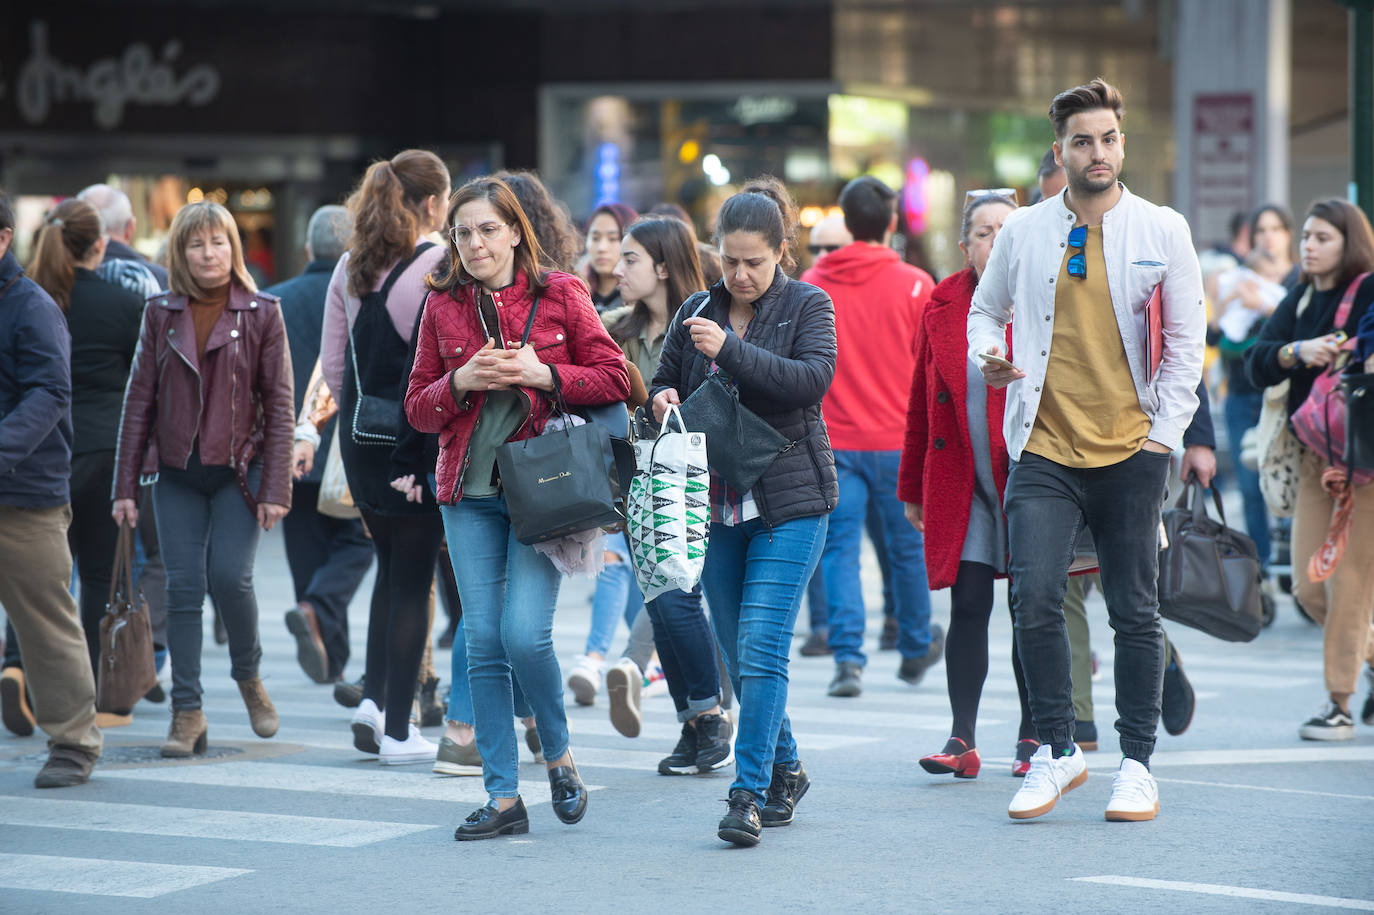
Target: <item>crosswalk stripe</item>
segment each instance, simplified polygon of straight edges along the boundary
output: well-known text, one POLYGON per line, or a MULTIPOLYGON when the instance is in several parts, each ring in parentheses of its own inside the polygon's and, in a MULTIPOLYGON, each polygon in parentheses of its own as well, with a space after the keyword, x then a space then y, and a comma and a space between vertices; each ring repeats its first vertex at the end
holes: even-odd
POLYGON ((180 865, 55 856, 0 853, 0 888, 15 890, 34 890, 89 895, 150 898, 252 873, 248 869, 190 865, 180 865))
POLYGON ((359 847, 439 827, 428 825, 325 818, 178 807, 0 796, 0 825, 101 831, 108 832, 334 847, 359 847))
MULTIPOLYGON (((214 765, 161 767, 102 771, 100 777, 153 782, 168 782, 230 788, 280 790, 343 796, 383 797, 472 805, 483 805, 489 799, 481 778, 447 778, 434 775, 427 766, 406 767, 409 771, 391 771, 370 767, 346 770, 337 767, 267 762, 230 762, 214 765)), ((529 791, 525 799, 527 807, 549 802, 541 766, 538 776, 528 778, 539 789, 529 791)), ((601 786, 587 785, 588 790, 600 790, 601 786)))

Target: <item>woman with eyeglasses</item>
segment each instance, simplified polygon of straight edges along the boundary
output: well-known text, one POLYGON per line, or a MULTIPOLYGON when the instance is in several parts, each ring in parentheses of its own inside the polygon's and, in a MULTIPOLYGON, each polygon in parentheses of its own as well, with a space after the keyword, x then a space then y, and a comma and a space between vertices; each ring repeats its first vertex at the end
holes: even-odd
MULTIPOLYGON (((1299 735, 1303 740, 1342 741, 1356 737, 1350 701, 1356 691, 1362 665, 1374 664, 1374 574, 1374 484, 1352 485, 1347 491, 1345 474, 1330 465, 1327 454, 1303 448, 1298 471, 1298 486, 1292 533, 1294 595, 1305 611, 1322 626, 1326 701, 1319 712, 1300 726, 1299 735), (1332 534, 1333 516, 1349 518, 1344 550, 1334 567, 1318 568, 1326 577, 1313 577, 1308 565, 1332 534)), ((1374 275, 1361 276, 1374 270, 1374 233, 1363 211, 1346 201, 1332 197, 1310 205, 1301 230, 1301 282, 1276 308, 1245 357, 1250 378, 1260 388, 1290 379, 1287 408, 1290 419, 1308 397, 1317 378, 1332 365, 1341 365, 1348 356, 1344 341, 1357 336, 1362 320, 1374 304, 1374 275), (1351 297, 1347 316, 1337 324, 1344 298, 1351 297)), ((1364 724, 1374 724, 1374 671, 1370 672, 1371 693, 1360 714, 1364 724)))
POLYGON ((586 281, 591 291, 591 299, 600 314, 619 307, 622 303, 617 279, 614 275, 614 268, 620 256, 620 245, 626 229, 639 216, 634 209, 622 203, 606 203, 597 207, 588 223, 585 241, 586 251, 586 281))
POLYGON ((713 471, 709 495, 711 522, 702 585, 739 704, 735 776, 716 836, 738 846, 757 846, 763 826, 786 827, 810 784, 786 715, 789 652, 799 605, 824 544, 829 514, 839 500, 834 460, 820 404, 833 379, 836 361, 835 313, 829 295, 812 285, 790 279, 797 224, 795 203, 779 180, 767 176, 751 181, 719 209, 715 233, 724 272, 721 282, 687 300, 671 321, 651 391, 655 419, 662 422, 669 406, 684 402, 714 373, 737 391, 740 401, 789 442, 748 492, 738 492, 713 471))
POLYGON ((533 712, 548 772, 554 813, 563 823, 574 824, 584 816, 588 797, 571 755, 560 671, 552 643, 552 622, 561 576, 548 557, 515 539, 496 461, 499 446, 541 434, 559 395, 571 406, 624 402, 630 391, 621 353, 602 325, 583 282, 575 275, 542 269, 544 260, 534 229, 508 185, 496 178, 479 178, 465 184, 449 201, 447 262, 431 279, 404 406, 417 430, 439 434, 438 497, 463 606, 469 682, 488 804, 476 809, 454 833, 459 842, 527 833, 530 825, 519 791, 511 675, 516 676, 533 712))
MULTIPOLYGON (((442 227, 450 185, 448 170, 439 158, 426 150, 406 150, 389 159, 373 163, 347 203, 354 226, 347 250, 335 268, 327 295, 321 346, 321 368, 330 390, 339 392, 339 446, 349 488, 376 549, 378 563, 369 616, 363 695, 351 723, 355 747, 387 764, 433 762, 437 749, 411 721, 411 709, 429 630, 429 596, 443 530, 434 496, 423 486, 429 468, 396 463, 398 441, 407 437, 399 399, 404 390, 409 342, 426 293, 425 279, 442 264, 445 250, 425 237, 442 227), (364 397, 390 421, 389 429, 358 410, 364 397), (409 475, 413 485, 403 492, 391 484, 409 475)), ((400 454, 415 454, 419 450, 399 449, 400 454)))
MULTIPOLYGON (((973 293, 1003 222, 1016 206, 1015 199, 993 193, 972 193, 967 199, 961 221, 959 246, 966 256, 966 268, 937 284, 922 316, 916 338, 916 365, 908 403, 907 428, 899 475, 898 496, 906 504, 907 519, 924 534, 926 567, 931 589, 951 588, 951 616, 945 647, 946 679, 953 719, 952 733, 941 751, 921 758, 920 764, 927 772, 971 779, 979 774, 981 763, 975 736, 977 713, 988 668, 988 626, 994 600, 994 581, 1007 572, 1007 535, 1001 500, 1008 473, 1008 455, 1002 433, 1005 392, 988 387, 967 354, 966 324, 973 293)), ((1030 768, 1030 757, 1038 747, 1017 652, 1013 642, 1012 659, 1021 711, 1013 774, 1023 777, 1030 768)))

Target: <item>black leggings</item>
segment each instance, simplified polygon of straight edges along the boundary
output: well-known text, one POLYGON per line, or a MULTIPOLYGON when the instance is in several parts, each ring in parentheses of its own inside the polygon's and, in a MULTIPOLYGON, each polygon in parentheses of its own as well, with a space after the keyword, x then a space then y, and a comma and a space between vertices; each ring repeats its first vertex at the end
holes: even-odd
POLYGON ((440 515, 385 515, 361 509, 363 520, 374 542, 378 564, 370 608, 363 697, 374 701, 385 714, 385 734, 403 742, 409 735, 410 712, 429 629, 429 596, 443 530, 440 515))
MULTIPOLYGON (((951 594, 951 620, 945 648, 945 664, 948 690, 953 717, 951 736, 960 739, 970 748, 975 747, 975 727, 981 694, 988 668, 988 628, 994 597, 995 570, 986 564, 962 561, 951 594)), ((1013 638, 1012 643, 1012 663, 1021 710, 1018 739, 1035 738, 1036 733, 1031 717, 1021 662, 1013 638)))

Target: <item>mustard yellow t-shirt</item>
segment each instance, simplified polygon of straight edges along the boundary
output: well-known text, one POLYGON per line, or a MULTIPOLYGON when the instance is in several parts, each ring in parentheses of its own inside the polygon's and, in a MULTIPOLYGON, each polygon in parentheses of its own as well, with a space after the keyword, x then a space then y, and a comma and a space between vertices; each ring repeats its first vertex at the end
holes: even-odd
POLYGON ((1067 247, 1056 285, 1055 314, 1047 370, 1035 423, 1024 449, 1059 464, 1077 468, 1103 467, 1126 460, 1141 449, 1151 428, 1151 421, 1141 408, 1110 297, 1103 251, 1101 226, 1088 227, 1085 255, 1087 275, 1081 279, 1069 276, 1067 264, 1076 249, 1067 247))

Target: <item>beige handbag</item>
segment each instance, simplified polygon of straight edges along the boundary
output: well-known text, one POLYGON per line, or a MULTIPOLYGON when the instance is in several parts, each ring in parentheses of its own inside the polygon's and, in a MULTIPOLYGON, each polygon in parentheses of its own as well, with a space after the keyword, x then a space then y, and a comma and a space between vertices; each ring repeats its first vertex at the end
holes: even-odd
MULTIPOLYGON (((1299 467, 1304 449, 1288 425, 1287 400, 1291 382, 1286 378, 1278 384, 1264 389, 1261 415, 1256 428, 1259 486, 1266 505, 1273 516, 1279 518, 1292 517, 1296 509, 1299 467)), ((1310 302, 1312 290, 1310 285, 1297 305, 1296 315, 1300 316, 1310 302)))
POLYGON ((317 511, 321 514, 340 519, 354 519, 360 517, 360 513, 354 503, 349 490, 340 451, 337 423, 333 431, 329 450, 321 480, 319 496, 317 502, 317 511))

